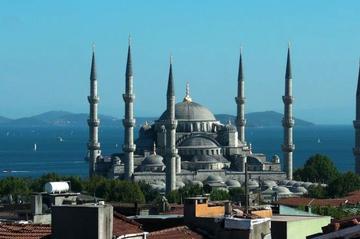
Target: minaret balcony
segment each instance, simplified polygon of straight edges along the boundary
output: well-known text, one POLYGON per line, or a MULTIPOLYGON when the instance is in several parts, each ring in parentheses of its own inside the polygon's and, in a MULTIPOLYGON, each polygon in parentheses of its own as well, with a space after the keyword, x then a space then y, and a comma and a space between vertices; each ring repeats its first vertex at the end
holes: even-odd
POLYGON ((360 120, 354 120, 353 123, 354 128, 356 129, 360 129, 360 120))
POLYGON ((100 124, 100 120, 98 119, 90 119, 90 118, 86 121, 88 122, 88 126, 93 127, 98 127, 100 124))
POLYGON ((282 122, 283 127, 288 128, 290 128, 294 126, 295 122, 296 121, 292 118, 284 118, 283 117, 282 122))
POLYGON ((123 119, 123 123, 124 127, 134 127, 136 122, 136 120, 134 119, 123 119))
POLYGON ((295 149, 295 145, 293 144, 283 144, 282 147, 282 151, 285 152, 293 152, 295 149))
POLYGON ((97 104, 100 100, 101 99, 97 96, 88 96, 88 102, 91 104, 97 104))
POLYGON ((136 145, 134 144, 124 144, 123 147, 122 146, 124 152, 128 153, 135 152, 136 148, 136 145))
POLYGON ((135 95, 133 94, 123 94, 123 99, 125 103, 132 103, 135 99, 135 95))
POLYGON ((287 95, 282 97, 284 104, 292 104, 294 99, 294 97, 292 96, 287 95))
POLYGON ((171 130, 176 129, 177 125, 177 120, 175 120, 167 119, 166 121, 165 119, 165 124, 166 130, 171 130))
POLYGON ((235 102, 238 104, 244 104, 246 99, 245 97, 235 97, 235 102))
POLYGON ((100 143, 98 142, 89 142, 88 145, 87 144, 89 150, 100 150, 100 143))
POLYGON ((236 124, 240 126, 245 126, 246 124, 246 119, 241 119, 237 118, 236 120, 236 124))

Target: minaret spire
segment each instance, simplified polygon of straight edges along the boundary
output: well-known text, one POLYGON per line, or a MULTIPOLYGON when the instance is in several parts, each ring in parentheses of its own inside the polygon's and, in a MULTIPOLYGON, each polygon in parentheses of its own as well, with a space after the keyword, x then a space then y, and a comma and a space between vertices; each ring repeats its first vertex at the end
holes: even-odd
POLYGON ((235 97, 235 99, 237 106, 237 110, 236 125, 238 133, 238 139, 241 143, 245 144, 245 127, 246 123, 245 114, 245 97, 244 90, 245 92, 244 85, 244 76, 243 69, 242 50, 242 46, 240 49, 239 67, 238 76, 238 88, 237 97, 235 97))
POLYGON ((101 152, 100 149, 100 144, 98 141, 98 127, 100 123, 97 113, 98 111, 98 106, 99 98, 97 94, 97 78, 96 74, 95 51, 95 45, 93 45, 92 59, 90 77, 90 94, 88 97, 89 107, 90 105, 88 122, 89 130, 89 140, 88 144, 89 158, 89 177, 93 177, 96 172, 96 161, 101 152))
POLYGON ((176 137, 176 133, 177 121, 175 118, 175 95, 173 75, 172 66, 172 57, 170 57, 170 62, 168 82, 167 95, 167 115, 165 124, 166 130, 166 192, 168 193, 176 189, 176 165, 177 151, 175 143, 176 137))
POLYGON ((126 69, 125 76, 125 92, 123 95, 123 99, 125 103, 125 117, 123 120, 123 124, 125 129, 123 149, 125 162, 125 179, 131 180, 134 170, 134 154, 136 147, 134 143, 134 132, 135 120, 133 114, 133 104, 135 97, 133 93, 133 76, 131 55, 130 35, 129 37, 129 41, 127 59, 126 69))
POLYGON ((360 174, 360 61, 359 63, 358 78, 356 96, 356 118, 353 122, 353 124, 355 131, 355 146, 353 149, 353 153, 355 157, 355 173, 360 174))
POLYGON ((286 71, 285 76, 285 94, 282 98, 284 103, 284 115, 282 123, 284 130, 284 139, 282 147, 282 150, 284 154, 285 166, 285 170, 287 174, 287 179, 292 181, 293 173, 293 153, 295 146, 293 143, 293 132, 294 120, 292 110, 293 99, 292 90, 292 75, 291 70, 290 47, 290 43, 289 45, 287 55, 286 71))

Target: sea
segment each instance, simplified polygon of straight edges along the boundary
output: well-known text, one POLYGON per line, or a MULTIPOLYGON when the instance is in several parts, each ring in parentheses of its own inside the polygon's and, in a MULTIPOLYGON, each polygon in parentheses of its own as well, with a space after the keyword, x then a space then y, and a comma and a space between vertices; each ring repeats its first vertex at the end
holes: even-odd
MULTIPOLYGON (((88 128, 48 127, 38 127, 34 128, 18 127, 2 127, 0 130, 0 179, 8 176, 37 177, 50 172, 54 172, 61 175, 76 175, 86 178, 88 173, 88 162, 84 160, 87 153, 88 128)), ((352 154, 352 149, 354 145, 354 128, 350 125, 321 125, 323 126, 300 127, 294 128, 294 141, 295 145, 294 160, 294 168, 302 167, 305 161, 311 156, 318 153, 329 156, 340 171, 354 171, 354 158, 352 154)), ((246 128, 246 135, 247 142, 251 144, 253 153, 265 153, 270 159, 272 155, 277 154, 282 158, 281 145, 283 138, 283 130, 279 127, 270 128, 246 128)), ((122 127, 102 127, 99 132, 99 137, 103 156, 121 151, 124 134, 122 127)))

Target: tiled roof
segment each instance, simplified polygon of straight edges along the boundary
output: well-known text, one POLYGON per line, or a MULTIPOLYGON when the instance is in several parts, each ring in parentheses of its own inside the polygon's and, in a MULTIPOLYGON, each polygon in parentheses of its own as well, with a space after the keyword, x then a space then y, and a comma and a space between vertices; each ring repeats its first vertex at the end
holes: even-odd
POLYGON ((342 220, 334 220, 329 224, 326 226, 322 228, 323 233, 326 234, 332 232, 341 230, 347 228, 355 226, 360 224, 360 217, 353 217, 353 218, 342 220))
POLYGON ((35 224, 24 224, 4 223, 0 223, 0 239, 50 239, 51 235, 51 226, 49 225, 35 224))
POLYGON ((186 226, 182 226, 180 227, 175 227, 158 231, 151 232, 148 236, 147 238, 150 239, 170 239, 168 238, 175 239, 203 239, 207 238, 193 231, 186 226))
POLYGON ((113 234, 117 236, 128 234, 142 233, 144 231, 141 229, 142 225, 131 219, 129 219, 126 217, 118 213, 114 212, 113 221, 113 234))

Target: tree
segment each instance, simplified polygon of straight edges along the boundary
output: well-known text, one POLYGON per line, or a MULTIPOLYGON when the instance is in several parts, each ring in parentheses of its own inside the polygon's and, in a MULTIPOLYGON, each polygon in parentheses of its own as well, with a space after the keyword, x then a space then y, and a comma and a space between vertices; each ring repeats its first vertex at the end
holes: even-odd
POLYGON ((358 190, 360 189, 360 176, 352 172, 348 172, 343 174, 342 174, 329 183, 327 190, 327 192, 328 196, 333 197, 342 197, 353 191, 358 190))
POLYGON ((329 183, 337 177, 339 176, 339 173, 337 169, 333 163, 330 158, 324 155, 317 154, 315 155, 310 157, 306 162, 303 169, 300 169, 296 170, 295 174, 295 178, 299 180, 305 181, 318 182, 329 183))
POLYGON ((160 193, 156 190, 153 189, 149 184, 144 181, 140 181, 138 184, 140 188, 140 189, 144 195, 145 199, 145 201, 149 203, 154 201, 154 200, 160 196, 160 193))
POLYGON ((241 202, 241 199, 244 198, 245 194, 245 192, 243 188, 232 188, 229 190, 229 194, 231 201, 236 202, 241 202))
POLYGON ((308 197, 315 198, 326 198, 327 196, 327 192, 326 188, 320 185, 311 185, 308 189, 308 197))
POLYGON ((0 182, 0 194, 3 196, 11 195, 16 197, 21 196, 29 196, 31 192, 30 187, 29 189, 29 184, 26 179, 17 177, 9 177, 2 179, 0 182))
POLYGON ((228 192, 222 189, 214 189, 210 194, 210 199, 214 201, 230 200, 230 196, 228 192))

